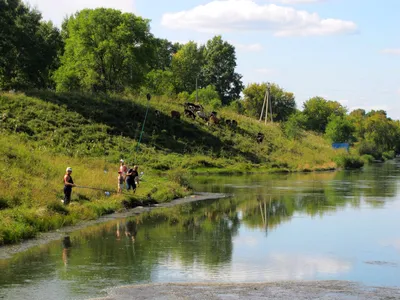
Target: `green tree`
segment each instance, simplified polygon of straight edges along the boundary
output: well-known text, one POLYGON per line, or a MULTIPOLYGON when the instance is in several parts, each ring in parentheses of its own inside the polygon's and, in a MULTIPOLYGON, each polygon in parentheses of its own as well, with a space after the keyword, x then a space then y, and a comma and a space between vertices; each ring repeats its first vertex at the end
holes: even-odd
POLYGON ((34 87, 37 88, 47 88, 53 85, 50 79, 52 71, 58 67, 58 55, 63 45, 59 31, 49 22, 46 23, 41 21, 42 17, 38 11, 30 9, 19 0, 0 1, 0 89, 21 89, 34 87))
POLYGON ((365 122, 365 137, 366 141, 374 144, 376 148, 382 152, 386 151, 395 150, 399 139, 400 133, 399 128, 395 122, 387 118, 385 114, 379 113, 375 113, 368 117, 365 122))
POLYGON ((216 109, 221 107, 222 105, 219 95, 214 86, 210 85, 209 86, 199 89, 196 94, 196 91, 193 92, 190 97, 189 100, 193 102, 196 100, 196 95, 198 98, 199 103, 206 105, 210 105, 214 108, 216 109))
MULTIPOLYGON (((272 104, 272 108, 273 116, 274 120, 279 121, 286 121, 290 115, 296 112, 296 105, 294 95, 293 93, 287 92, 278 85, 273 83, 270 87, 270 94, 269 98, 272 104)), ((249 85, 243 90, 244 98, 244 104, 246 111, 246 113, 250 116, 259 118, 262 108, 267 88, 267 83, 262 83, 260 84, 254 83, 249 85)))
POLYGON ((178 43, 173 43, 169 41, 166 39, 160 39, 156 38, 155 41, 155 52, 154 61, 151 66, 153 70, 154 69, 159 70, 164 70, 162 71, 168 70, 171 66, 173 56, 184 46, 178 43))
POLYGON ((329 101, 321 97, 313 97, 305 102, 303 105, 304 108, 303 111, 307 118, 307 129, 319 132, 324 133, 329 120, 330 115, 343 116, 346 114, 346 109, 339 102, 333 101, 329 101))
POLYGON ((348 117, 354 126, 355 130, 354 134, 357 140, 360 141, 364 139, 365 133, 365 127, 366 113, 364 109, 356 109, 351 112, 348 117))
POLYGON ((340 143, 348 142, 352 142, 354 141, 354 137, 355 127, 349 119, 345 116, 338 116, 332 115, 329 119, 329 123, 327 124, 326 131, 326 135, 328 139, 332 142, 342 142, 340 143))
POLYGON ((215 86, 217 91, 219 94, 223 104, 227 105, 232 101, 240 98, 240 94, 244 87, 241 79, 241 75, 235 72, 236 64, 236 55, 234 46, 225 41, 222 40, 221 36, 215 36, 214 38, 208 41, 204 49, 204 64, 202 68, 202 76, 204 81, 204 85, 211 85, 215 86))
POLYGON ((146 75, 145 84, 142 88, 143 94, 149 93, 153 95, 172 95, 175 91, 174 84, 173 86, 174 78, 173 73, 170 71, 156 70, 152 70, 146 75))
POLYGON ((288 120, 284 123, 284 131, 286 135, 288 138, 297 139, 301 138, 307 122, 307 118, 306 117, 302 112, 298 111, 293 114, 289 116, 288 120))
MULTIPOLYGON (((173 72, 175 80, 174 84, 177 94, 184 91, 191 93, 196 90, 196 78, 200 78, 201 67, 203 63, 202 49, 198 47, 195 42, 190 41, 186 44, 173 56, 171 64, 171 71, 173 72)), ((201 87, 201 83, 199 82, 199 86, 201 87)))
POLYGON ((65 26, 67 31, 65 43, 65 52, 61 59, 62 66, 56 71, 55 78, 58 90, 66 90, 75 89, 87 91, 99 91, 103 92, 114 91, 121 91, 125 88, 137 88, 142 84, 149 69, 149 65, 154 57, 154 38, 149 30, 149 21, 136 16, 130 13, 125 13, 112 9, 99 8, 94 10, 86 9, 79 12, 74 16, 69 18, 65 26))

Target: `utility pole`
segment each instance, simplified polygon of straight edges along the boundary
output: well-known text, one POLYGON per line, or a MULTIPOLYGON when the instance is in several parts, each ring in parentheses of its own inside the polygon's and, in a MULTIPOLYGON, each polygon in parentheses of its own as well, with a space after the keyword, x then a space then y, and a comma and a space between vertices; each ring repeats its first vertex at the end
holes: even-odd
POLYGON ((270 84, 268 81, 267 85, 267 89, 266 94, 267 95, 266 102, 265 120, 265 124, 267 124, 268 118, 268 109, 270 109, 271 120, 272 122, 272 103, 270 95, 270 84))
POLYGON ((196 76, 196 103, 198 103, 198 76, 196 76))
POLYGON ((270 109, 271 123, 273 123, 273 119, 272 108, 272 98, 270 96, 270 86, 268 83, 268 94, 270 99, 269 103, 270 101, 270 109))
POLYGON ((266 90, 263 103, 262 109, 259 120, 261 122, 263 116, 265 104, 266 104, 267 93, 268 91, 266 90))

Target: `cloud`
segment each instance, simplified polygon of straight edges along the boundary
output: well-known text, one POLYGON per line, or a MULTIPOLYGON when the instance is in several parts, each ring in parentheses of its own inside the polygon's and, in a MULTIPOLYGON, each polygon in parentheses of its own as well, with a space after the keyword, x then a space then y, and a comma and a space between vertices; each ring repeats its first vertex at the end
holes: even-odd
POLYGON ((389 54, 400 55, 400 48, 387 48, 389 49, 385 49, 381 51, 384 54, 389 54))
POLYGON ((112 0, 114 1, 106 0, 72 0, 64 1, 44 0, 25 0, 30 6, 38 9, 42 14, 44 19, 53 21, 54 25, 60 26, 65 16, 73 14, 76 12, 85 8, 97 8, 101 7, 118 9, 124 12, 135 12, 135 0, 112 0))
POLYGON ((201 32, 207 32, 215 34, 217 32, 248 31, 272 31, 275 36, 317 36, 352 33, 357 30, 357 26, 354 22, 331 18, 323 19, 317 14, 295 9, 291 7, 281 6, 273 4, 258 4, 253 0, 216 0, 204 5, 200 5, 195 7, 190 10, 164 14, 161 21, 162 25, 171 29, 189 29, 201 32))

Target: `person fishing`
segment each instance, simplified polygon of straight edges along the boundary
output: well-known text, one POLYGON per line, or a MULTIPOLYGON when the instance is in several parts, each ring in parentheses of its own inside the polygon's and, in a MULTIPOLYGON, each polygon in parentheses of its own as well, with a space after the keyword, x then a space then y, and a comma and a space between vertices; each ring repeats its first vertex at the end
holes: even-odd
POLYGON ((72 188, 76 186, 71 176, 72 170, 71 166, 66 169, 66 173, 64 176, 64 199, 61 201, 65 204, 63 205, 67 205, 69 204, 71 200, 72 188))
POLYGON ((135 194, 137 186, 139 185, 139 180, 138 167, 136 164, 133 168, 129 169, 127 174, 126 179, 127 190, 130 190, 132 187, 132 189, 135 194))
POLYGON ((128 168, 125 164, 125 163, 123 159, 120 159, 120 165, 119 170, 122 174, 123 178, 124 176, 124 180, 126 179, 126 175, 128 170, 128 168))

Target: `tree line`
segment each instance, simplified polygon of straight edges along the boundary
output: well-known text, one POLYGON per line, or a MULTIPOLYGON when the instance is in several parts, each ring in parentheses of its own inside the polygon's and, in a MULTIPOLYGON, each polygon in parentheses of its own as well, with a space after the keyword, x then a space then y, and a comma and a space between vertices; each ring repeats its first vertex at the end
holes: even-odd
MULTIPOLYGON (((44 21, 40 12, 27 6, 20 0, 0 0, 0 90, 50 89, 62 92, 72 91, 98 93, 117 93, 126 91, 139 94, 165 95, 178 101, 192 101, 196 100, 215 109, 226 105, 237 112, 257 119, 261 111, 268 83, 255 83, 244 86, 241 75, 236 72, 236 56, 235 47, 217 35, 202 45, 191 41, 185 44, 177 43, 155 37, 150 31, 150 20, 114 9, 85 9, 65 18, 60 29, 50 22, 44 21)), ((304 103, 302 111, 296 108, 295 95, 274 83, 269 87, 274 121, 279 122, 288 136, 298 140, 307 129, 323 134, 332 142, 347 142, 356 144, 360 154, 368 154, 379 160, 385 153, 392 156, 400 150, 400 126, 399 121, 390 120, 385 111, 376 111, 366 112, 360 109, 350 112, 338 102, 325 99, 321 97, 313 97, 304 103)))

